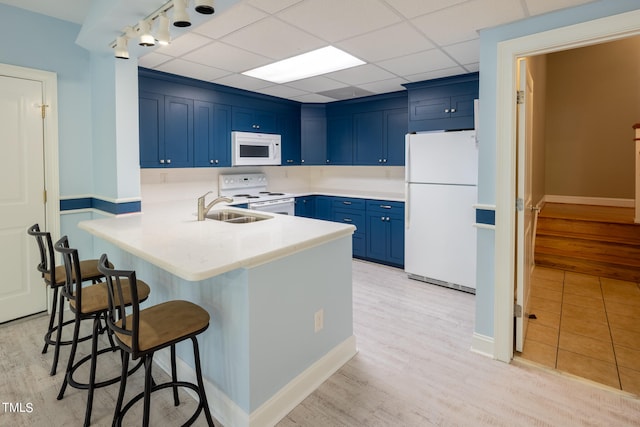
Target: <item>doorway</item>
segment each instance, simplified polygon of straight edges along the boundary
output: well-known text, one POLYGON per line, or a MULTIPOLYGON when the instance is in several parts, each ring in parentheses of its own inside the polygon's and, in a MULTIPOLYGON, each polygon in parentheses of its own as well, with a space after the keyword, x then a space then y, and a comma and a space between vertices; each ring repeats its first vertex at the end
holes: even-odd
POLYGON ((36 266, 40 259, 36 243, 26 233, 28 227, 36 223, 55 235, 59 235, 59 197, 57 155, 58 148, 57 131, 57 85, 55 73, 47 72, 4 64, 0 64, 0 127, 4 165, 0 173, 5 184, 0 192, 0 210, 3 220, 0 230, 0 267, 5 278, 0 288, 0 323, 46 310, 49 305, 47 292, 36 266))
POLYGON ((494 357, 507 363, 512 359, 514 352, 514 292, 513 279, 516 275, 515 263, 507 263, 503 261, 513 259, 516 244, 515 193, 516 180, 514 176, 516 157, 514 137, 515 133, 515 98, 513 89, 516 85, 516 58, 548 53, 620 39, 640 34, 640 11, 635 11, 571 26, 571 31, 562 28, 506 41, 498 44, 497 53, 496 140, 497 164, 496 195, 495 272, 494 302, 495 306, 494 343, 494 357))

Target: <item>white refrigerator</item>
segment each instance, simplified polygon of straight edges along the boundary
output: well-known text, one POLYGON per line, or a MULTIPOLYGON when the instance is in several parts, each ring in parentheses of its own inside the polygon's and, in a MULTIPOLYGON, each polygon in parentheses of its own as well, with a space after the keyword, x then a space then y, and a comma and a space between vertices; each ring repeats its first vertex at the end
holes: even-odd
POLYGON ((406 135, 406 158, 405 269, 409 277, 415 279, 468 292, 475 293, 476 283, 476 250, 475 205, 477 200, 478 151, 475 131, 458 131, 454 132, 429 132, 406 135))

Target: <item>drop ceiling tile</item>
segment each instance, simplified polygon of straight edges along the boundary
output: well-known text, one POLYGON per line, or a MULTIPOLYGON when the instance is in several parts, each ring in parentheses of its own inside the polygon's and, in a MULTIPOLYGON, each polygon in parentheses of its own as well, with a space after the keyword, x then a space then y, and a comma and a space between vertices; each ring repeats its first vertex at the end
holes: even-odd
POLYGON ((268 13, 273 14, 278 12, 292 5, 301 1, 302 0, 249 0, 247 3, 262 10, 268 13))
POLYGON ((173 57, 159 53, 154 51, 147 54, 139 58, 138 59, 138 65, 144 67, 149 68, 153 68, 174 58, 173 57))
POLYGON ((464 74, 469 72, 462 67, 457 66, 448 68, 426 72, 405 76, 410 82, 415 82, 429 80, 444 77, 457 75, 464 74))
POLYGON ((594 0, 526 0, 526 4, 530 14, 532 15, 536 15, 556 10, 575 6, 583 4, 592 2, 594 0))
POLYGON ((290 82, 287 83, 288 86, 292 87, 309 92, 318 92, 335 89, 345 86, 344 84, 332 79, 327 78, 322 76, 316 76, 318 77, 313 77, 290 82))
POLYGON ((253 23, 263 18, 268 15, 263 12, 254 8, 241 3, 228 9, 194 29, 194 32, 201 34, 213 39, 218 39, 223 36, 253 23))
POLYGON ((384 70, 377 66, 370 64, 366 64, 360 66, 348 69, 326 74, 325 77, 350 85, 358 85, 372 82, 397 77, 386 70, 384 70))
POLYGON ((406 89, 401 85, 408 82, 408 80, 399 77, 397 78, 390 79, 369 83, 358 86, 363 89, 377 94, 393 92, 400 91, 406 89))
POLYGON ((479 66, 479 62, 475 62, 477 63, 467 64, 465 64, 463 65, 467 72, 478 72, 480 68, 479 66))
POLYGON ((211 42, 211 39, 194 33, 187 33, 175 39, 167 46, 161 46, 154 51, 156 52, 174 57, 178 57, 196 49, 206 45, 211 42))
POLYGON ((444 51, 450 55, 456 61, 461 64, 465 64, 479 62, 480 39, 476 39, 444 47, 444 51))
POLYGON ((408 75, 427 72, 435 70, 447 68, 457 65, 451 58, 438 49, 432 49, 427 51, 414 54, 394 59, 378 62, 379 66, 399 76, 403 76, 408 75))
POLYGON ((267 18, 239 30, 221 39, 227 44, 277 60, 284 59, 322 47, 327 46, 326 42, 275 18, 267 18))
POLYGON ((229 74, 230 72, 216 68, 190 62, 182 59, 174 59, 159 66, 155 69, 173 74, 189 77, 205 81, 211 81, 229 74))
POLYGON ((525 18, 524 12, 520 1, 508 0, 474 0, 410 20, 415 25, 430 39, 440 45, 449 45, 478 38, 478 30, 525 18))
POLYGON ((272 61, 262 56, 233 47, 220 42, 214 42, 204 47, 191 52, 182 58, 194 62, 235 72, 243 72, 256 67, 264 65, 272 61))
POLYGON ((239 74, 232 74, 215 80, 214 83, 232 87, 239 88, 247 90, 254 91, 273 85, 273 83, 239 74))
POLYGON ((336 46, 363 60, 370 62, 378 61, 398 57, 404 55, 426 50, 435 47, 422 34, 417 31, 408 23, 400 23, 340 42, 336 43, 336 46))
POLYGON ((396 13, 379 0, 306 0, 287 9, 278 14, 281 19, 329 42, 334 42, 358 35, 396 23, 402 19, 396 13))
POLYGON ((456 0, 420 1, 394 0, 384 0, 389 4, 407 18, 412 18, 446 8, 456 4, 462 3, 468 0, 456 0))
POLYGON ((309 93, 309 92, 304 91, 297 89, 284 85, 275 85, 271 86, 257 90, 257 92, 268 95, 276 96, 282 98, 288 98, 292 97, 305 95, 309 93))
POLYGON ((291 99, 299 102, 308 103, 325 103, 335 101, 335 99, 317 94, 313 93, 309 94, 290 98, 291 99))

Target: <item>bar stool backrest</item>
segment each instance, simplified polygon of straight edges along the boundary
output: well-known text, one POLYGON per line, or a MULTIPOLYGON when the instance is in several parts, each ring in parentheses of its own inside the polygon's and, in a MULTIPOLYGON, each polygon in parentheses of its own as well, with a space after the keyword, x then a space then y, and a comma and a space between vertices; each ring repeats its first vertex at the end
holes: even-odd
POLYGON ((27 231, 28 234, 35 237, 38 244, 40 255, 40 262, 37 266, 38 271, 40 271, 45 281, 49 285, 56 285, 55 268, 55 262, 53 245, 51 235, 49 232, 40 231, 39 225, 36 223, 30 227, 27 231))
POLYGON ((124 350, 131 353, 134 360, 139 356, 139 307, 140 303, 138 293, 137 281, 135 271, 125 270, 117 270, 113 268, 109 268, 110 263, 106 254, 103 254, 100 258, 98 266, 98 270, 105 276, 108 290, 108 301, 107 324, 110 329, 115 332, 114 336, 119 346, 124 350), (127 315, 127 305, 125 301, 123 289, 123 283, 128 283, 131 295, 130 316, 127 315), (131 337, 131 346, 124 343, 118 338, 118 334, 126 335, 131 337))
POLYGON ((83 279, 81 275, 81 268, 77 249, 69 248, 68 237, 65 235, 54 244, 54 249, 62 255, 66 279, 62 291, 63 296, 69 301, 72 310, 81 310, 82 304, 82 285, 83 279))

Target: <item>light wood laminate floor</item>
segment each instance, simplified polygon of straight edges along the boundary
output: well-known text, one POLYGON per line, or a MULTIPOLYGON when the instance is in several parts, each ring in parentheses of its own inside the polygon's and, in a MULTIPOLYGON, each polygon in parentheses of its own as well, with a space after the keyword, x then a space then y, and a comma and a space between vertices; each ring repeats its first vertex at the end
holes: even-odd
POLYGON ((640 286, 635 283, 559 270, 536 267, 531 279, 530 311, 537 318, 529 321, 522 357, 557 369, 635 394, 640 394, 640 286))
MULTIPOLYGON (((638 425, 640 401, 633 395, 519 361, 509 364, 498 362, 470 351, 474 321, 476 296, 408 279, 402 270, 354 260, 354 331, 357 337, 359 353, 303 401, 279 423, 277 427, 386 426, 553 426, 604 425, 627 426, 638 425)), ((62 402, 55 399, 62 376, 48 377, 52 354, 40 355, 40 348, 46 317, 40 317, 0 326, 0 370, 2 374, 0 398, 3 402, 33 402, 33 413, 10 414, 0 411, 0 426, 39 426, 80 425, 84 415, 85 391, 69 389, 62 402)), ((183 393, 183 405, 174 408, 169 392, 152 400, 152 426, 179 425, 195 404, 183 393)), ((96 391, 93 426, 109 426, 118 385, 96 391)), ((129 390, 141 386, 141 372, 130 378, 129 390)))

